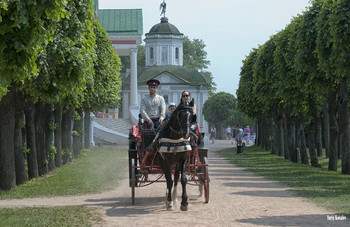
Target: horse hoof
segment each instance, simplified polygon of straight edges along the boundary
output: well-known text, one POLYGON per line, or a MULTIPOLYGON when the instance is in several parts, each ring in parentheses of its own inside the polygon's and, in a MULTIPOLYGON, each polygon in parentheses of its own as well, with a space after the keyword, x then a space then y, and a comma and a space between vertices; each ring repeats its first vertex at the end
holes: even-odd
POLYGON ((171 202, 167 201, 166 203, 166 207, 168 211, 173 211, 174 209, 173 202, 171 202))
POLYGON ((188 206, 185 206, 181 205, 180 207, 181 211, 188 211, 188 206))
POLYGON ((175 206, 178 202, 178 200, 176 199, 175 200, 174 198, 173 203, 175 206))

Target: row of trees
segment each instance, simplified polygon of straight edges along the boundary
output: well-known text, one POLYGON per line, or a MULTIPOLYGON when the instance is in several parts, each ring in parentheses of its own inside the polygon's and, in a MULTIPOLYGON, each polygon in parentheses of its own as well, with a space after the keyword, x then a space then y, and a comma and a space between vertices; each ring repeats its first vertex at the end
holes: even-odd
POLYGON ((85 112, 84 128, 89 129, 90 113, 108 108, 116 108, 120 97, 121 81, 119 77, 120 65, 120 60, 110 42, 107 35, 94 15, 93 0, 64 0, 48 1, 44 0, 18 1, 5 0, 0 3, 0 189, 6 190, 14 188, 30 179, 43 175, 69 161, 80 154, 83 136, 85 136, 85 146, 89 146, 89 130, 83 131, 83 112, 85 112), (72 136, 72 120, 74 122, 72 136), (73 144, 71 139, 73 135, 73 144))
POLYGON ((239 86, 237 92, 238 106, 240 110, 259 122, 258 139, 258 144, 274 153, 296 161, 296 149, 299 148, 301 163, 308 164, 310 158, 312 166, 319 167, 317 156, 322 155, 322 147, 325 147, 327 157, 329 157, 329 170, 337 171, 337 161, 340 157, 342 161, 342 173, 350 175, 350 132, 349 99, 350 51, 350 2, 346 0, 314 0, 306 11, 294 18, 286 28, 270 38, 267 42, 252 51, 243 62, 239 86), (306 154, 308 145, 309 156, 306 154))

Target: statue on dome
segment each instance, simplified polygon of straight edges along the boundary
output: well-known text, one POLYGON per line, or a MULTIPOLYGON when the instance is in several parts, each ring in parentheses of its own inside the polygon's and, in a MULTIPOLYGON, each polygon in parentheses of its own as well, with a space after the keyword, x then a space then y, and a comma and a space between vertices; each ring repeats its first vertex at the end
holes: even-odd
POLYGON ((160 16, 163 14, 165 18, 166 6, 165 0, 162 0, 164 1, 160 4, 160 8, 161 12, 160 16))

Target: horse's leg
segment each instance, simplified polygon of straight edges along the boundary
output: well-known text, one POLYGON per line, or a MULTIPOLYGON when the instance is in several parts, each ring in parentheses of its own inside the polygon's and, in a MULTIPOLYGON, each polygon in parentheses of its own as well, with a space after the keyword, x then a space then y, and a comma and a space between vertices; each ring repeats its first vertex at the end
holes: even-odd
POLYGON ((172 172, 170 167, 166 167, 164 172, 167 184, 167 193, 166 191, 167 197, 166 206, 167 210, 173 210, 173 203, 171 195, 171 192, 173 183, 172 176, 172 172))
POLYGON ((176 167, 175 173, 174 176, 174 182, 173 197, 174 204, 178 203, 177 202, 177 186, 180 174, 180 172, 182 168, 182 166, 178 164, 176 167))
POLYGON ((182 192, 182 199, 180 209, 183 211, 187 211, 188 209, 188 205, 186 189, 187 180, 186 175, 186 164, 185 160, 181 163, 182 168, 181 175, 182 192))

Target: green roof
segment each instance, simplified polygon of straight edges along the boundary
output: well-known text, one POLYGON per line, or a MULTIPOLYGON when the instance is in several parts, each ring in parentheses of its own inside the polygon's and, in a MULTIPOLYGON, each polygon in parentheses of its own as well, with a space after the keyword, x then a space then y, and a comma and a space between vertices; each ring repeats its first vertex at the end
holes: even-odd
MULTIPOLYGON (((175 78, 181 81, 185 84, 193 86, 203 85, 205 86, 209 86, 208 77, 203 74, 195 70, 184 67, 178 66, 154 66, 150 67, 142 67, 138 68, 138 85, 146 85, 146 82, 150 79, 155 78, 160 75, 164 73, 167 73, 171 75, 175 78)), ((130 76, 123 81, 123 85, 125 86, 129 86, 130 84, 130 76)))
POLYGON ((180 35, 182 36, 183 34, 179 32, 179 30, 173 25, 169 23, 168 22, 168 18, 164 17, 161 18, 161 23, 154 25, 146 35, 159 34, 169 34, 180 35))
POLYGON ((143 33, 142 9, 100 9, 98 12, 98 18, 101 22, 103 28, 107 31, 109 35, 142 35, 143 33))

